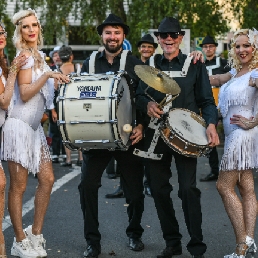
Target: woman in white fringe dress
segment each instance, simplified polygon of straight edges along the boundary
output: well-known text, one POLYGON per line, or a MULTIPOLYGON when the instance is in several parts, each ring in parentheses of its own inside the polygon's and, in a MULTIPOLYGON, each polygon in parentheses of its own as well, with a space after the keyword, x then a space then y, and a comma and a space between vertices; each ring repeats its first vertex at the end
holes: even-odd
POLYGON ((40 123, 45 107, 49 109, 53 109, 54 83, 54 78, 62 82, 69 82, 68 77, 59 73, 51 71, 44 59, 44 54, 38 50, 43 42, 40 23, 34 10, 29 9, 20 11, 13 16, 13 23, 16 27, 14 33, 13 40, 18 52, 24 54, 27 58, 27 64, 22 67, 17 76, 13 98, 9 110, 8 117, 3 127, 2 154, 2 159, 7 160, 10 174, 10 186, 8 194, 8 208, 13 226, 14 230, 15 236, 11 250, 11 255, 23 258, 27 258, 46 257, 45 240, 41 234, 44 220, 54 180, 52 165, 49 151, 43 129, 40 123), (33 224, 23 231, 22 216, 22 204, 23 194, 26 188, 28 172, 37 173, 38 183, 34 203, 35 207, 33 224))
POLYGON ((254 186, 253 169, 258 168, 258 74, 258 30, 243 29, 236 32, 232 39, 231 49, 229 53, 229 64, 232 68, 228 74, 210 76, 211 84, 217 86, 222 85, 219 95, 219 102, 218 107, 222 115, 224 128, 225 138, 224 154, 221 161, 219 177, 217 183, 217 188, 222 198, 227 213, 234 229, 236 240, 236 252, 224 256, 224 258, 236 258, 253 257, 257 249, 254 240, 254 235, 257 212, 257 201, 254 186), (235 186, 237 186, 241 196, 241 200, 238 196, 235 190, 235 186))
MULTIPOLYGON (((26 59, 25 55, 18 56, 12 63, 12 65, 8 71, 7 64, 4 57, 4 48, 6 47, 6 43, 7 33, 3 24, 0 21, 0 128, 4 124, 6 115, 6 111, 10 103, 13 93, 16 76, 20 68, 24 63, 26 59)), ((6 179, 4 171, 0 159, 0 258, 7 258, 6 254, 4 236, 2 230, 2 222, 4 214, 5 200, 5 193, 6 179)))

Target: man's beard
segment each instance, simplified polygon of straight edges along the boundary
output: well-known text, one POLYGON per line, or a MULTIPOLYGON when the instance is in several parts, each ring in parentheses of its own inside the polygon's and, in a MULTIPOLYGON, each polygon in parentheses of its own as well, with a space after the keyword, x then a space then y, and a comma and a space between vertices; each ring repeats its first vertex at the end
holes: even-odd
POLYGON ((118 45, 116 46, 118 47, 114 47, 110 48, 108 44, 108 41, 107 43, 103 43, 104 46, 106 50, 110 53, 116 53, 122 48, 122 44, 118 45))

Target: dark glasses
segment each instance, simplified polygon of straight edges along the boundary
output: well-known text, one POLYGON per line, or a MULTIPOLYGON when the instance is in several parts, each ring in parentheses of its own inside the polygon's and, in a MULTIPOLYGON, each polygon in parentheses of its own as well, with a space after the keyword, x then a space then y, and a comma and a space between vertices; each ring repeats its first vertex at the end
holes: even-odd
POLYGON ((5 35, 3 36, 7 37, 7 32, 3 31, 0 31, 0 36, 5 35))
POLYGON ((178 32, 166 32, 162 33, 160 32, 159 34, 160 38, 165 39, 169 36, 174 39, 177 39, 180 33, 178 32))

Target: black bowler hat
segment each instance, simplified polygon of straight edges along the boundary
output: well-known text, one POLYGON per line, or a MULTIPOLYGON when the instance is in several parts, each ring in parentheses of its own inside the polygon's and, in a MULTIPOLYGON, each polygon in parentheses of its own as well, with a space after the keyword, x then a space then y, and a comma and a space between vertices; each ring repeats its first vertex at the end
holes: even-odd
POLYGON ((153 33, 155 34, 153 35, 157 36, 160 34, 158 33, 175 32, 179 32, 179 34, 184 35, 185 35, 185 31, 182 31, 178 20, 172 17, 165 17, 161 22, 158 28, 158 31, 153 33))
POLYGON ((201 44, 198 45, 201 47, 206 44, 215 44, 213 45, 218 46, 218 43, 215 42, 214 38, 208 35, 203 39, 203 40, 201 44))
POLYGON ((155 49, 156 48, 157 48, 158 45, 155 41, 154 43, 154 39, 150 34, 146 34, 146 36, 145 34, 137 44, 137 47, 141 47, 139 46, 143 43, 148 43, 153 45, 155 49))
POLYGON ((111 13, 110 15, 109 13, 109 15, 104 22, 97 27, 98 34, 101 35, 104 27, 108 25, 114 26, 112 25, 117 25, 122 27, 124 31, 125 36, 126 35, 128 34, 130 29, 129 30, 129 26, 128 26, 123 22, 121 18, 111 13))

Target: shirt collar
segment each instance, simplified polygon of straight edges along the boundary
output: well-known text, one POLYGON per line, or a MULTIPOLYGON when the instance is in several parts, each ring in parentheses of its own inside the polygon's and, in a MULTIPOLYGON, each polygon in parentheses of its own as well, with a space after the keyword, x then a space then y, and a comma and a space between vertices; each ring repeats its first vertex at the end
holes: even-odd
MULTIPOLYGON (((179 52, 178 56, 174 57, 172 60, 178 61, 180 64, 184 64, 185 60, 185 59, 180 49, 179 52)), ((162 55, 161 61, 166 60, 167 60, 164 55, 164 52, 162 55)))
MULTIPOLYGON (((106 58, 105 50, 103 50, 102 52, 101 50, 99 57, 98 56, 99 60, 101 58, 106 58)), ((117 58, 121 59, 121 54, 123 50, 121 51, 120 52, 117 56, 114 57, 117 58)))

